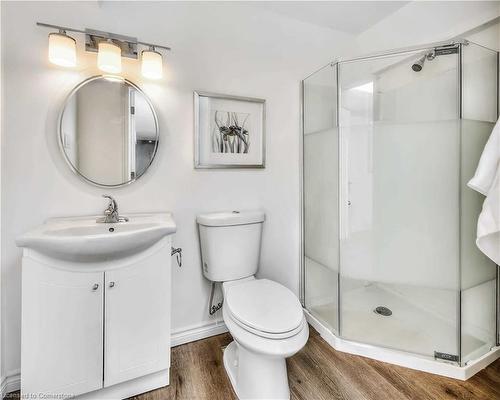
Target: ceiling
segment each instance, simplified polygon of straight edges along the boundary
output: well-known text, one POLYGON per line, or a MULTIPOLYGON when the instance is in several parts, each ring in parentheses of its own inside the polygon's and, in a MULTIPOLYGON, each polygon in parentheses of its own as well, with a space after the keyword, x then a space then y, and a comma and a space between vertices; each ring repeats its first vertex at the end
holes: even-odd
POLYGON ((295 1, 267 1, 265 2, 259 2, 258 6, 269 11, 279 14, 304 22, 309 23, 347 33, 352 34, 359 34, 365 31, 383 19, 409 3, 409 1, 295 1))

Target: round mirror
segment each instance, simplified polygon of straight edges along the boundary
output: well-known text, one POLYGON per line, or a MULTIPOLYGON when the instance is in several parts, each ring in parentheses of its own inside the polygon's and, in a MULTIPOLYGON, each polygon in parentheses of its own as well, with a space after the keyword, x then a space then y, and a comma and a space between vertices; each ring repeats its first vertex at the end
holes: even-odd
POLYGON ((59 131, 60 145, 66 159, 73 171, 92 184, 105 187, 121 186, 133 182, 144 174, 154 159, 157 150, 159 138, 158 125, 156 114, 150 101, 136 85, 124 79, 103 77, 99 76, 83 81, 71 92, 65 104, 60 118, 59 131))

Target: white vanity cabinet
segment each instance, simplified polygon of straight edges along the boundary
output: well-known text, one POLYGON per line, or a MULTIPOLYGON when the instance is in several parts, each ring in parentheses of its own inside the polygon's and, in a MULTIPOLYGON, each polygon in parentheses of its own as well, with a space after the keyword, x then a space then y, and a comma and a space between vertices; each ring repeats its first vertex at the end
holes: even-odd
POLYGON ((170 247, 164 249, 164 253, 160 260, 156 257, 149 258, 140 263, 113 270, 105 273, 104 340, 104 385, 109 386, 155 372, 169 368, 170 360, 170 247))
POLYGON ((24 255, 23 260, 22 287, 22 334, 21 377, 23 394, 52 393, 78 394, 100 389, 102 385, 103 336, 104 272, 76 272, 55 268, 37 260, 30 255, 24 255))
POLYGON ((124 398, 169 384, 170 348, 171 236, 165 236, 150 247, 137 253, 109 261, 78 262, 59 260, 29 248, 24 249, 22 267, 22 316, 21 393, 28 398, 47 398, 65 396, 80 396, 86 399, 115 399, 124 398))

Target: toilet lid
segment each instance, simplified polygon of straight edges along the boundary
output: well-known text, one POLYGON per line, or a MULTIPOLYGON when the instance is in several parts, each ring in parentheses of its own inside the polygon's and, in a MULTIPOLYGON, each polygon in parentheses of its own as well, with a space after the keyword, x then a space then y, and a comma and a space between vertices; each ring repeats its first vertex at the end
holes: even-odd
POLYGON ((301 324, 304 317, 301 305, 294 293, 282 285, 266 279, 256 279, 229 287, 226 293, 225 303, 233 318, 237 320, 241 323, 259 331, 274 334, 284 333, 294 330, 301 324))

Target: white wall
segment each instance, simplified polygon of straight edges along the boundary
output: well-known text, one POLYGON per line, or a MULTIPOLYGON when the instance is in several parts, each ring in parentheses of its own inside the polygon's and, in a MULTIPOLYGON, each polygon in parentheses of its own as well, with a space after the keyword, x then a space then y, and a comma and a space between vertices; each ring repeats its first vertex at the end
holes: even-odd
POLYGON ((356 40, 357 44, 356 50, 358 54, 370 53, 387 49, 391 49, 449 40, 454 37, 458 36, 492 20, 500 15, 500 2, 496 1, 414 1, 401 8, 358 36, 356 40))
POLYGON ((494 19, 488 24, 483 27, 469 31, 465 36, 468 40, 473 42, 492 49, 499 51, 500 49, 500 17, 494 19))
POLYGON ((258 10, 244 4, 108 3, 101 2, 61 3, 2 3, 2 51, 5 98, 2 166, 2 327, 4 331, 2 376, 14 374, 20 365, 20 297, 21 251, 15 247, 14 238, 52 216, 99 214, 106 206, 100 194, 108 191, 116 197, 123 213, 172 210, 179 229, 173 242, 184 249, 183 269, 173 266, 173 306, 172 325, 175 331, 210 322, 207 311, 209 285, 201 273, 195 218, 196 213, 224 209, 263 208, 267 214, 263 240, 260 275, 282 282, 297 293, 299 278, 299 81, 318 66, 326 64, 334 54, 342 54, 350 36, 258 10), (83 29, 87 27, 135 36, 144 40, 172 46, 173 51, 166 56, 165 77, 161 82, 142 81, 139 62, 124 59, 124 76, 140 85, 151 98, 158 112, 161 131, 161 142, 158 155, 149 172, 135 184, 121 189, 103 190, 84 184, 70 172, 59 153, 56 140, 56 117, 65 96, 78 82, 97 73, 95 55, 82 52, 82 36, 78 36, 78 67, 71 71, 50 65, 47 60, 47 29, 35 26, 36 20, 83 29), (263 98, 267 100, 267 166, 264 170, 197 171, 193 169, 193 105, 192 93, 194 89, 263 98))

